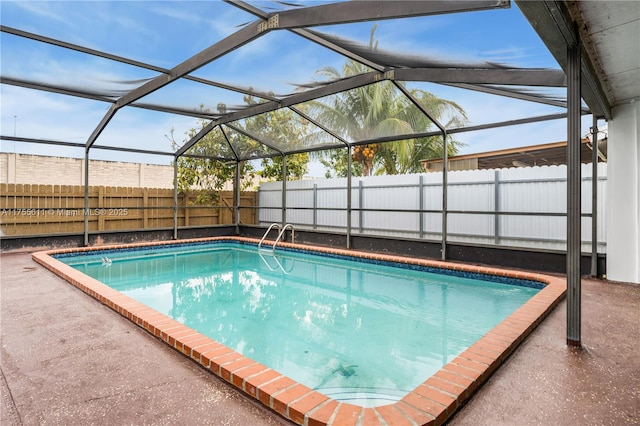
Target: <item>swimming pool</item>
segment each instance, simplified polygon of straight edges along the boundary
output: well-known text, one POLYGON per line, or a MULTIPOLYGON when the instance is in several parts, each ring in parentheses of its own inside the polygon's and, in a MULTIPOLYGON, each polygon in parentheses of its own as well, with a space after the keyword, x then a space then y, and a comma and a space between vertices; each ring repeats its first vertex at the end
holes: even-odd
POLYGON ((256 240, 220 238, 176 244, 146 244, 156 251, 140 251, 138 246, 120 247, 107 253, 96 249, 73 250, 74 258, 60 251, 34 254, 35 259, 266 405, 298 423, 343 424, 346 418, 382 418, 392 425, 389 416, 398 415, 423 425, 444 420, 474 391, 564 294, 564 283, 551 277, 341 250, 318 249, 322 256, 309 263, 302 261, 312 249, 284 243, 288 251, 275 254, 255 251, 256 240), (444 312, 435 307, 443 303, 463 309, 444 312), (506 302, 513 292, 521 293, 516 302, 506 302), (474 302, 466 298, 469 294, 481 295, 474 302), (355 264, 343 258, 356 255, 355 264), (486 290, 499 296, 490 300, 486 290), (191 306, 193 299, 199 299, 201 305, 191 306), (468 277, 484 279, 481 285, 468 277), (64 261, 85 272, 72 270, 64 261), (446 326, 435 330, 433 324, 446 326), (514 286, 516 282, 530 287, 514 286))

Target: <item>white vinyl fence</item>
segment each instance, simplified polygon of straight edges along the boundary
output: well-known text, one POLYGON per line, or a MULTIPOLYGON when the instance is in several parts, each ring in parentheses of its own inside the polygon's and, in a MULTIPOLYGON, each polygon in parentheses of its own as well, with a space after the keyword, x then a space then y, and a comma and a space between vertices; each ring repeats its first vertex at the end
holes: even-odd
MULTIPOLYGON (((486 170, 452 171, 448 173, 447 210, 447 241, 542 249, 566 250, 566 166, 533 167, 486 170)), ((351 210, 351 233, 356 234, 432 240, 442 240, 442 208, 443 204, 442 173, 419 174, 352 178, 351 210)), ((343 232, 347 230, 347 179, 343 178, 293 181, 286 182, 286 223, 292 224, 295 228, 343 232)), ((269 182, 259 185, 259 224, 282 223, 282 182, 269 182)), ((582 167, 582 252, 591 252, 592 165, 585 163, 582 167)), ((605 209, 607 164, 598 164, 598 252, 605 253, 605 209)))

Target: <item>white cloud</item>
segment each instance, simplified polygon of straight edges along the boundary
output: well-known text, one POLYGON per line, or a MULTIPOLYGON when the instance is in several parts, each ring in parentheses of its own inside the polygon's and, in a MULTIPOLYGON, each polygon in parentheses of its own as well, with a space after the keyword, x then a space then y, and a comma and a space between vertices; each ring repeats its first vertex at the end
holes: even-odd
POLYGON ((184 21, 191 24, 202 22, 203 18, 202 15, 192 9, 183 6, 166 3, 155 4, 154 3, 149 10, 153 13, 175 20, 184 21))
MULTIPOLYGON (((14 116, 17 116, 17 136, 35 138, 54 139, 75 142, 87 138, 106 111, 101 109, 107 104, 100 104, 86 100, 57 95, 34 90, 2 85, 2 129, 13 127, 14 116)), ((6 135, 10 133, 2 131, 6 135)))
POLYGON ((63 11, 55 11, 55 3, 47 2, 14 1, 16 2, 9 2, 23 11, 20 12, 23 13, 35 15, 45 19, 60 22, 65 22, 68 17, 63 11))

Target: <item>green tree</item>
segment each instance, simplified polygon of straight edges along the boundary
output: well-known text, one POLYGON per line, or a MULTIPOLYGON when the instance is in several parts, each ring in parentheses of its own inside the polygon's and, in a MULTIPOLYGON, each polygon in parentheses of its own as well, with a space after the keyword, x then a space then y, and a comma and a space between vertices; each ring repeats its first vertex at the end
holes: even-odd
MULTIPOLYGON (((299 153, 286 156, 286 160, 287 180, 298 180, 302 179, 308 170, 309 154, 307 153, 299 153)), ((261 159, 261 170, 257 171, 261 178, 267 179, 282 180, 282 159, 281 155, 276 157, 261 159)))
MULTIPOLYGON (((182 156, 178 159, 177 168, 177 186, 180 193, 196 192, 195 202, 199 204, 216 204, 220 201, 219 196, 219 191, 223 190, 225 184, 234 179, 236 163, 218 160, 214 157, 218 153, 230 151, 228 147, 222 138, 216 137, 216 132, 211 132, 206 135, 196 144, 188 150, 187 156, 182 156)), ((244 161, 239 163, 241 178, 241 190, 246 190, 253 180, 255 173, 253 165, 249 162, 244 161)), ((175 140, 174 129, 171 129, 168 137, 171 141, 174 151, 197 134, 200 129, 191 129, 185 133, 185 140, 180 144, 175 140)), ((200 120, 201 129, 207 124, 206 120, 200 120)))
MULTIPOLYGON (((340 177, 346 177, 348 170, 348 153, 346 149, 332 149, 322 152, 318 158, 319 162, 325 167, 325 178, 340 177)), ((352 164, 352 174, 356 176, 362 176, 362 164, 356 162, 352 164)))
MULTIPOLYGON (((206 134, 203 138, 190 148, 186 154, 178 159, 178 190, 182 193, 197 190, 196 202, 200 204, 210 204, 219 202, 218 193, 223 189, 225 184, 234 178, 236 163, 225 160, 235 156, 228 144, 227 137, 231 140, 237 153, 255 153, 258 157, 262 155, 274 155, 260 160, 260 170, 256 170, 256 165, 249 161, 240 161, 241 190, 246 190, 253 182, 256 176, 266 179, 282 179, 282 157, 268 147, 302 148, 307 135, 308 123, 288 109, 280 109, 248 118, 232 125, 249 134, 256 136, 260 141, 251 138, 241 132, 235 132, 225 135, 217 128, 206 134), (268 146, 260 142, 265 141, 268 146)), ((292 180, 301 179, 308 171, 309 153, 287 155, 287 179, 292 180)), ((180 143, 176 142, 173 128, 167 137, 171 140, 174 151, 193 137, 208 124, 208 120, 200 119, 198 128, 193 128, 185 133, 185 139, 180 143)), ((248 105, 253 105, 258 102, 253 96, 244 96, 244 102, 248 105)), ((227 106, 223 103, 218 103, 217 110, 221 115, 227 112, 227 106)), ((206 111, 201 104, 201 110, 206 111)))
MULTIPOLYGON (((317 101, 309 103, 311 109, 319 121, 349 141, 364 141, 381 137, 438 130, 428 117, 390 81, 383 81, 347 91, 332 97, 326 102, 317 101)), ((442 137, 438 137, 415 138, 392 142, 359 146, 353 148, 352 159, 361 166, 362 175, 381 174, 395 174, 421 171, 420 160, 441 157, 443 152, 442 137)), ((439 98, 428 92, 418 89, 407 89, 413 97, 434 119, 444 123, 445 127, 462 125, 467 119, 463 109, 453 102, 439 98)), ((366 66, 352 60, 347 60, 341 71, 332 67, 324 67, 317 73, 330 80, 338 80, 370 71, 366 66)), ((339 169, 346 166, 346 162, 341 158, 345 155, 330 151, 322 153, 325 166, 330 165, 338 168, 336 175, 346 174, 339 169)), ((454 155, 461 143, 452 139, 448 139, 448 153, 454 155)), ((375 51, 378 47, 378 43, 374 38, 376 26, 371 31, 369 47, 375 51)), ((354 175, 360 170, 354 169, 354 175)))
MULTIPOLYGON (((289 109, 282 108, 277 110, 247 118, 242 125, 245 130, 272 146, 285 148, 289 150, 299 148, 304 148, 304 141, 306 140, 309 126, 307 121, 303 119, 289 109)), ((308 171, 309 153, 297 153, 286 156, 287 162, 287 180, 300 180, 308 171)), ((262 158, 261 163, 261 169, 257 172, 263 179, 274 179, 278 180, 282 178, 282 155, 268 158, 262 158)), ((247 95, 243 100, 248 106, 258 103, 254 97, 247 95)))

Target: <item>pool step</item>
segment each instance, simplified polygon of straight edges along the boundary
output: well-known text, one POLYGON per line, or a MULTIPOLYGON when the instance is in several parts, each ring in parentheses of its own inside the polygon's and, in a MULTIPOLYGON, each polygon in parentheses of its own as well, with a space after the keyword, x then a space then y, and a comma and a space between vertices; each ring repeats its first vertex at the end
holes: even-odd
POLYGON ((409 392, 395 389, 387 389, 336 387, 326 387, 315 390, 335 400, 352 404, 364 407, 375 407, 394 403, 402 399, 409 392))

